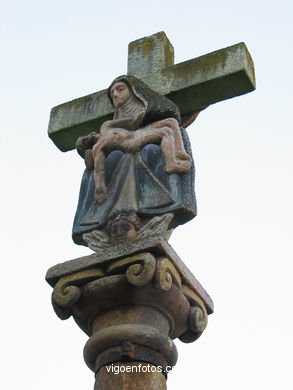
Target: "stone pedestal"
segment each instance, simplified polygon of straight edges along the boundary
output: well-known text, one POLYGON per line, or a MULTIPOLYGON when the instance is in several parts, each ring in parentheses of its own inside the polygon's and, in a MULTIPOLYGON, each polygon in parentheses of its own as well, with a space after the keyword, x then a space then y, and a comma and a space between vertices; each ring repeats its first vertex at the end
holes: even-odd
POLYGON ((178 338, 184 342, 192 342, 201 335, 207 324, 207 315, 213 312, 213 303, 206 292, 162 236, 159 236, 131 243, 127 242, 91 255, 69 261, 55 266, 48 270, 46 279, 53 288, 52 303, 56 313, 62 319, 67 319, 72 315, 76 323, 89 337, 84 349, 84 358, 87 365, 96 375, 95 390, 114 389, 165 389, 165 379, 177 360, 177 351, 173 339, 178 338))

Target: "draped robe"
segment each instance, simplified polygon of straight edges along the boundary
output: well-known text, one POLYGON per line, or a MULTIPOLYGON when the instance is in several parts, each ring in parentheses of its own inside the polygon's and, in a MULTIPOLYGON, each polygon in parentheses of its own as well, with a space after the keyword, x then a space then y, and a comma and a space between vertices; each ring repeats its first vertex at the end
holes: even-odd
MULTIPOLYGON (((160 146, 155 144, 148 144, 139 151, 133 154, 115 150, 109 153, 105 158, 105 180, 107 188, 107 199, 102 203, 98 204, 94 199, 95 191, 94 174, 93 170, 86 169, 82 178, 78 203, 73 225, 72 237, 76 244, 87 245, 83 239, 82 234, 98 229, 104 229, 110 214, 115 210, 130 209, 135 210, 140 218, 144 220, 154 216, 173 213, 174 217, 170 229, 184 223, 196 216, 196 202, 194 190, 194 179, 195 171, 193 162, 191 169, 186 173, 165 174, 165 161, 160 146)), ((178 107, 168 99, 152 90, 139 80, 130 76, 121 76, 113 81, 108 91, 115 82, 122 81, 126 83, 135 97, 141 102, 145 111, 139 127, 167 118, 175 118, 180 124, 180 115, 178 107)), ((186 153, 192 156, 190 143, 185 129, 180 128, 186 153)), ((117 114, 114 109, 114 120, 117 114)), ((112 103, 109 93, 109 98, 112 103)))

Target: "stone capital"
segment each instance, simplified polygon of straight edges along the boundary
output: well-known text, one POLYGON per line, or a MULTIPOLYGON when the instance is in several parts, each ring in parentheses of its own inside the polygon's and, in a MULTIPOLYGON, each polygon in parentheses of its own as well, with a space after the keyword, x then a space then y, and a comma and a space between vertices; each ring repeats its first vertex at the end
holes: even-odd
POLYGON ((80 328, 90 337, 84 348, 84 358, 89 368, 97 374, 97 379, 103 377, 103 367, 128 362, 141 362, 162 368, 162 372, 167 376, 167 367, 175 366, 177 359, 177 349, 172 340, 176 338, 188 343, 196 340, 203 332, 207 324, 207 317, 213 310, 213 304, 210 297, 162 236, 133 243, 124 243, 104 250, 102 254, 95 254, 72 260, 56 265, 48 270, 46 279, 53 288, 52 301, 56 313, 62 320, 72 316, 80 328))

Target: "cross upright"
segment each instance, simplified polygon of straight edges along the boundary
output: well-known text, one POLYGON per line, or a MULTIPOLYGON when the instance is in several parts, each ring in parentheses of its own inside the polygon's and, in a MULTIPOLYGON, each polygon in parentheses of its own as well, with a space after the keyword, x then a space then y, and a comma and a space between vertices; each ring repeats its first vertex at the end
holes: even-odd
MULTIPOLYGON (((136 40, 130 43, 128 49, 128 69, 127 73, 140 79, 152 89, 166 96, 178 106, 183 118, 188 118, 211 104, 250 92, 255 89, 255 79, 253 62, 245 44, 241 43, 174 65, 174 49, 164 32, 160 32, 151 36, 136 40)), ((60 150, 65 151, 73 149, 78 136, 86 135, 94 131, 98 132, 101 125, 104 121, 110 119, 113 114, 113 110, 107 97, 107 89, 79 98, 52 108, 50 118, 48 132, 49 136, 60 150)))

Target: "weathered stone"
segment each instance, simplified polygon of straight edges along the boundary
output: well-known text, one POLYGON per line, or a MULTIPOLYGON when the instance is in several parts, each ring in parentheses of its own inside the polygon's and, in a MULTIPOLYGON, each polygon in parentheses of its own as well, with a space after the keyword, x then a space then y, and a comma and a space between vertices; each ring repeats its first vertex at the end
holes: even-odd
POLYGON ((174 265, 173 264, 168 258, 163 257, 159 259, 158 258, 156 273, 156 284, 160 289, 168 291, 171 287, 173 283, 174 284, 179 288, 181 287, 181 278, 174 265))
POLYGON ((141 79, 146 77, 150 74, 158 72, 165 68, 172 66, 174 63, 174 50, 172 45, 163 31, 150 36, 136 40, 130 43, 128 47, 128 67, 127 74, 135 76, 141 79))
POLYGON ((165 95, 179 107, 182 115, 198 111, 211 104, 250 92, 255 89, 255 79, 253 62, 244 42, 225 48, 194 59, 177 64, 143 80, 151 87, 156 90, 160 86, 160 93, 165 95))
MULTIPOLYGON (((111 230, 113 229, 108 229, 110 235, 107 235, 106 232, 98 230, 93 230, 92 232, 83 234, 83 239, 93 251, 101 253, 105 248, 109 248, 115 244, 117 245, 122 241, 134 241, 137 239, 143 239, 149 236, 156 236, 159 234, 163 235, 168 240, 171 234, 171 232, 168 228, 173 218, 173 214, 170 213, 159 216, 154 217, 150 220, 144 225, 138 227, 135 236, 130 240, 128 239, 127 234, 128 233, 124 226, 120 225, 118 233, 120 233, 119 240, 116 239, 116 237, 111 237, 111 230), (121 231, 124 233, 121 235, 121 231)), ((112 220, 106 226, 112 228, 113 224, 112 220)))
POLYGON ((213 312, 213 303, 210 297, 201 285, 166 240, 161 236, 157 236, 134 242, 126 242, 104 250, 103 253, 95 254, 67 261, 63 263, 55 265, 48 270, 46 277, 47 282, 53 287, 54 287, 58 280, 68 275, 83 271, 91 268, 104 266, 111 263, 115 259, 125 258, 128 256, 147 251, 157 257, 169 257, 181 278, 183 283, 189 287, 193 292, 201 298, 204 303, 209 314, 213 312))
MULTIPOLYGON (((79 300, 70 308, 71 314, 79 326, 86 334, 90 336, 100 328, 102 323, 106 326, 111 326, 135 323, 139 325, 149 325, 161 333, 173 339, 182 335, 189 327, 188 319, 190 311, 190 304, 183 292, 174 285, 167 291, 157 287, 152 281, 146 286, 133 286, 127 280, 124 274, 117 274, 98 279, 87 284, 81 287, 81 295, 79 300), (157 315, 159 319, 157 324, 155 324, 155 312, 158 311, 157 315), (127 313, 132 312, 136 313, 131 319, 127 313), (145 307, 143 316, 142 313, 140 307, 145 307)), ((129 334, 131 342, 137 342, 129 334)), ((202 302, 200 307, 205 306, 202 302)))
POLYGON ((125 363, 118 363, 104 367, 100 370, 96 378, 95 390, 107 390, 111 389, 120 390, 166 390, 166 379, 164 375, 156 369, 156 367, 147 363, 135 362, 129 362, 125 363))
MULTIPOLYGON (((86 363, 91 370, 95 372, 95 366, 98 355, 109 348, 121 345, 126 340, 134 344, 144 346, 159 352, 165 359, 170 366, 175 366, 178 356, 176 346, 168 336, 162 332, 161 332, 153 325, 152 318, 141 318, 141 322, 144 321, 144 324, 139 324, 131 322, 120 324, 116 323, 117 312, 112 310, 112 324, 115 320, 115 325, 108 326, 97 329, 87 342, 84 349, 84 358, 86 363)), ((99 313, 98 317, 107 314, 107 310, 103 313, 99 313)), ((164 317, 161 313, 160 317, 164 317)), ((162 318, 158 320, 162 322, 162 318)), ((133 314, 136 318, 136 313, 133 314)))
POLYGON ((154 275, 156 266, 156 260, 154 256, 149 253, 140 253, 140 254, 124 259, 118 260, 111 263, 107 270, 107 274, 117 273, 117 271, 126 270, 125 274, 128 281, 131 284, 138 287, 147 285, 152 279, 154 275))
POLYGON ((76 287, 75 282, 78 285, 82 284, 86 284, 92 280, 105 276, 104 272, 98 269, 89 269, 73 275, 69 275, 62 278, 58 280, 57 284, 55 286, 53 294, 53 299, 57 302, 59 306, 61 306, 65 308, 70 307, 79 299, 80 295, 80 290, 76 287))
MULTIPOLYGON (((111 364, 116 365, 125 362, 141 362, 141 364, 150 364, 166 373, 168 367, 175 366, 177 359, 177 349, 172 339, 178 338, 184 342, 191 342, 199 338, 207 323, 207 310, 211 313, 212 303, 208 296, 190 272, 161 235, 136 242, 128 242, 106 249, 101 253, 69 261, 51 268, 47 274, 47 281, 53 286, 52 301, 56 314, 62 319, 67 319, 72 315, 79 327, 90 337, 84 348, 84 358, 89 368, 97 374, 96 389, 102 389, 103 384, 100 380, 104 372, 104 366, 111 364)), ((157 374, 156 370, 149 373, 149 380, 157 374)), ((135 385, 141 383, 138 378, 135 385)), ((145 384, 150 387, 152 382, 145 384)))
POLYGON ((173 66, 174 51, 165 34, 161 33, 135 41, 129 44, 128 76, 120 76, 113 81, 108 89, 53 108, 49 126, 49 135, 61 150, 71 149, 78 136, 90 133, 87 137, 80 137, 75 147, 86 164, 73 230, 73 239, 76 244, 90 246, 97 253, 53 266, 47 273, 46 279, 53 288, 52 303, 56 313, 62 320, 72 316, 77 324, 89 337, 84 349, 84 360, 96 376, 95 390, 139 388, 164 390, 167 367, 176 365, 177 350, 173 340, 177 338, 184 342, 192 342, 200 336, 207 325, 208 315, 213 312, 213 302, 201 285, 166 241, 167 236, 173 228, 188 221, 196 215, 196 205, 193 182, 194 178, 194 165, 189 141, 185 128, 195 119, 199 112, 210 104, 251 91, 255 88, 253 63, 243 43, 173 66), (131 367, 142 366, 156 368, 144 376, 143 370, 134 376, 107 371, 108 366, 124 368, 130 362, 131 367), (114 108, 114 119, 104 122, 113 114, 109 99, 114 108))
MULTIPOLYGON (((78 272, 69 273, 65 263, 57 266, 57 273, 49 270, 47 279, 54 287, 52 302, 57 315, 62 319, 67 319, 71 314, 80 328, 90 337, 84 348, 84 359, 90 369, 99 375, 103 370, 103 366, 125 361, 148 363, 161 368, 165 373, 168 367, 175 366, 177 359, 177 352, 176 347, 172 340, 178 337, 182 342, 191 342, 199 338, 207 323, 207 305, 190 287, 183 283, 182 272, 178 268, 178 261, 174 265, 174 252, 172 259, 165 257, 156 257, 148 252, 141 252, 129 257, 107 259, 107 256, 102 259, 95 254, 96 260, 86 263, 86 269, 82 263, 85 258, 73 260, 66 263, 71 263, 78 272)), ((162 254, 162 249, 156 243, 153 253, 162 254)))
MULTIPOLYGON (((188 115, 201 110, 211 104, 255 90, 255 82, 253 62, 244 43, 240 43, 179 64, 173 65, 171 45, 163 33, 159 33, 130 43, 129 48, 129 73, 139 77, 152 89, 167 97, 178 105, 182 116, 188 115), (139 52, 146 55, 143 59, 136 59, 134 54, 139 52), (135 69, 136 60, 141 64, 135 69), (152 45, 156 41, 156 48, 152 45), (145 74, 148 70, 151 74, 145 74)), ((103 90, 57 106, 51 110, 48 132, 49 136, 60 150, 65 151, 73 149, 77 138, 94 131, 98 132, 102 123, 111 118, 113 114, 113 110, 107 98, 107 90, 103 90)))

